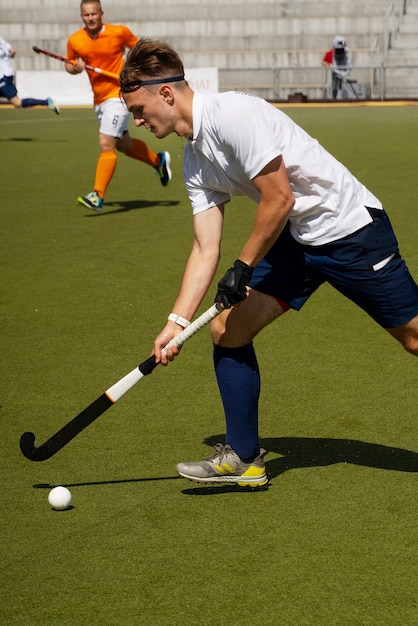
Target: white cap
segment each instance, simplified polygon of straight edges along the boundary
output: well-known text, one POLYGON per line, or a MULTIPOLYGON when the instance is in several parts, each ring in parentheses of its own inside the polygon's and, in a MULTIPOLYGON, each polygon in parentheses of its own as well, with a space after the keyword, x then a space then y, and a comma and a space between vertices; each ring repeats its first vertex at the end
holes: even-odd
POLYGON ((336 36, 333 41, 333 48, 342 48, 340 47, 348 48, 347 42, 343 36, 336 36))

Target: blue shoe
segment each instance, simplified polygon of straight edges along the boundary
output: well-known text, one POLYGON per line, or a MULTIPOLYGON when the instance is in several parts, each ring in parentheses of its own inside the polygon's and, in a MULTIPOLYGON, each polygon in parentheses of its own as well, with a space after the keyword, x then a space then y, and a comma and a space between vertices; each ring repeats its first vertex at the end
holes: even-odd
POLYGON ((48 97, 47 100, 48 108, 52 110, 58 115, 60 114, 60 111, 58 107, 52 98, 48 97))
POLYGON ((169 152, 161 152, 156 155, 160 158, 160 163, 155 169, 160 179, 162 186, 167 186, 169 182, 172 178, 172 172, 171 174, 170 164, 171 158, 169 152))
POLYGON ((93 191, 88 194, 87 196, 83 197, 78 197, 77 200, 78 203, 90 209, 100 212, 102 208, 103 204, 103 200, 98 196, 97 192, 93 191))

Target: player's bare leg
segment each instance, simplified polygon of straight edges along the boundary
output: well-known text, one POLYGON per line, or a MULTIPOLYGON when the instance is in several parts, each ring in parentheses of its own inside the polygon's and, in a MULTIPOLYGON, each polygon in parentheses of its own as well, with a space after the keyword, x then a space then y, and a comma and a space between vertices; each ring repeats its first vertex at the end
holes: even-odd
POLYGON ((407 323, 400 326, 398 328, 386 329, 391 335, 401 343, 405 350, 414 355, 418 356, 418 315, 407 323))
POLYGON ((244 346, 251 342, 258 333, 282 314, 283 310, 275 298, 255 290, 249 289, 249 294, 246 300, 230 309, 226 310, 211 323, 211 331, 213 343, 221 346, 233 348, 244 346))

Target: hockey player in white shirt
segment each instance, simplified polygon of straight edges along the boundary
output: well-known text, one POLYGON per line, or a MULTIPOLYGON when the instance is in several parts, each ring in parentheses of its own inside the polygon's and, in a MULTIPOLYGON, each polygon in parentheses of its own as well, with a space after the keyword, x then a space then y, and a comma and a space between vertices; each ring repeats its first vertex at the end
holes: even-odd
POLYGON ((181 476, 201 483, 223 483, 257 487, 267 483, 264 460, 265 451, 260 449, 258 434, 258 404, 261 379, 252 340, 261 330, 291 308, 299 310, 318 287, 327 282, 359 306, 409 352, 418 356, 418 288, 399 252, 397 240, 381 203, 350 171, 280 110, 258 97, 235 92, 205 95, 194 93, 184 78, 184 67, 177 53, 164 42, 141 39, 129 53, 121 77, 121 92, 137 126, 143 126, 161 139, 173 132, 187 139, 184 155, 184 177, 194 215, 194 243, 184 272, 180 289, 167 323, 155 339, 153 353, 164 366, 180 352, 175 347, 162 352, 164 346, 190 322, 210 287, 218 267, 226 205, 233 195, 247 195, 257 206, 252 229, 246 241, 238 244, 239 256, 220 281, 215 299, 225 310, 211 322, 215 371, 226 417, 226 441, 216 445, 214 455, 198 462, 178 463, 177 470, 181 476))

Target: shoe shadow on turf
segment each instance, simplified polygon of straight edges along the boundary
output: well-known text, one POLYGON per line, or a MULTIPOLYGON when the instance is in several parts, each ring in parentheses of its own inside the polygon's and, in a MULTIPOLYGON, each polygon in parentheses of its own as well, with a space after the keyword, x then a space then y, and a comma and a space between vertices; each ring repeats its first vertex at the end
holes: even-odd
MULTIPOLYGON (((378 444, 349 439, 290 437, 282 437, 278 438, 265 438, 260 440, 260 445, 267 450, 266 471, 270 480, 289 470, 332 465, 340 463, 344 463, 373 468, 405 472, 418 472, 418 453, 406 449, 390 447, 378 444), (280 455, 278 458, 268 459, 268 453, 274 453, 280 455)), ((207 495, 231 491, 231 485, 221 487, 204 487, 185 489, 183 493, 195 495, 207 495)), ((215 435, 205 439, 204 443, 213 446, 219 442, 224 442, 225 435, 215 435)), ((242 492, 242 488, 237 487, 236 490, 242 492)))
MULTIPOLYGON (((266 460, 266 471, 270 480, 289 470, 332 465, 340 463, 344 463, 379 469, 414 473, 418 472, 418 453, 406 449, 390 447, 378 444, 348 439, 291 437, 265 438, 260 440, 260 445, 267 450, 267 456, 272 452, 280 457, 266 460)), ((247 492, 251 493, 269 490, 269 485, 256 488, 247 488, 231 485, 208 486, 195 486, 181 490, 183 494, 196 496, 201 495, 212 495, 235 492, 240 493, 247 492)), ((179 480, 180 476, 171 476, 151 477, 70 483, 62 484, 68 488, 82 486, 134 483, 173 480, 179 480)), ((212 446, 219 442, 224 443, 225 434, 208 437, 204 441, 205 445, 212 446)), ((33 488, 48 489, 58 485, 47 483, 33 484, 33 488)))
POLYGON ((418 453, 406 449, 390 447, 378 444, 349 439, 314 438, 293 437, 295 438, 272 438, 262 440, 262 444, 267 450, 278 453, 282 457, 267 462, 269 471, 273 476, 277 476, 288 470, 299 468, 330 465, 340 463, 347 463, 366 467, 407 472, 418 472, 418 453))
MULTIPOLYGON (((379 444, 350 439, 317 438, 297 437, 262 438, 260 443, 267 451, 281 455, 280 458, 270 460, 266 459, 266 466, 270 477, 275 477, 289 470, 308 467, 325 466, 340 463, 345 463, 387 470, 409 472, 418 472, 418 453, 406 449, 390 447, 379 444)), ((214 445, 221 439, 217 436, 204 440, 210 445, 214 445)))
POLYGON ((101 217, 137 210, 158 207, 174 207, 179 205, 180 201, 161 200, 161 201, 134 200, 107 202, 103 205, 102 210, 90 212, 84 216, 89 218, 101 216, 101 217), (107 210, 108 207, 116 207, 111 210, 107 210))

